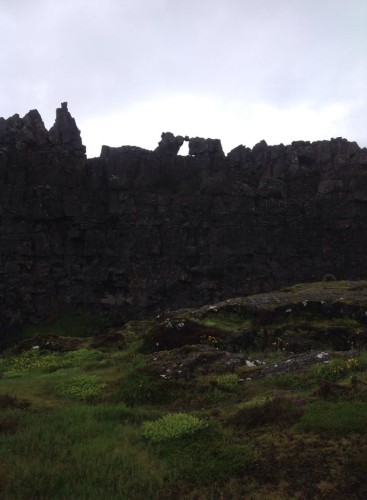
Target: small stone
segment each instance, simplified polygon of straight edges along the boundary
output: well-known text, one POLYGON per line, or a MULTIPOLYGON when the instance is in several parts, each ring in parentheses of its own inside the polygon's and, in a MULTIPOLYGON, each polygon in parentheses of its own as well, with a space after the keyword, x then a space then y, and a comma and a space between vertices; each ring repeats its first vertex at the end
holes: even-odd
POLYGON ((318 354, 315 356, 319 359, 323 359, 325 357, 329 356, 329 353, 325 352, 322 352, 318 354))

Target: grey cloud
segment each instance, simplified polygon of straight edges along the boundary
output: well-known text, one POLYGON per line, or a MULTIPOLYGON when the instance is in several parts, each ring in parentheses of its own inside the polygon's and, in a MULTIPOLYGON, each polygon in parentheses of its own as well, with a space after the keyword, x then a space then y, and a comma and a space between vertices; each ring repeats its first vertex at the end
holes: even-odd
MULTIPOLYGON (((315 107, 329 103, 348 103, 358 100, 365 115, 367 102, 365 89, 357 82, 365 82, 367 76, 365 56, 367 46, 365 24, 367 17, 367 3, 363 0, 292 0, 144 0, 32 0, 2 0, 0 4, 0 24, 7 49, 0 53, 0 62, 3 69, 0 85, 0 115, 7 116, 15 112, 24 113, 35 106, 39 109, 48 125, 52 124, 55 108, 61 100, 71 101, 73 115, 86 117, 111 112, 137 102, 181 92, 211 96, 215 99, 237 99, 250 102, 259 101, 281 107, 293 106, 306 101, 315 107)), ((357 117, 350 125, 353 132, 353 123, 365 123, 357 117)))

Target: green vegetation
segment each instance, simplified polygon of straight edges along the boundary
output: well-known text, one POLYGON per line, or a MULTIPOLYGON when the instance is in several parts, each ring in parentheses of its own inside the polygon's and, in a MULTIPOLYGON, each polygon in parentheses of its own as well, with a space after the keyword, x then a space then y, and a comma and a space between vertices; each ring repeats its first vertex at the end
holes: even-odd
POLYGON ((227 374, 221 375, 217 377, 217 384, 219 388, 229 391, 235 391, 238 387, 240 380, 238 375, 233 373, 231 373, 227 374))
POLYGON ((101 382, 97 376, 93 375, 88 376, 84 375, 80 375, 66 383, 60 384, 56 389, 57 394, 63 397, 83 401, 90 401, 100 396, 103 390, 106 386, 106 384, 101 382))
POLYGON ((299 429, 309 432, 314 432, 334 436, 340 436, 352 433, 362 433, 367 431, 367 403, 355 401, 340 401, 336 402, 327 402, 310 404, 306 407, 305 412, 299 425, 299 429))
POLYGON ((359 363, 357 358, 353 357, 346 360, 338 359, 334 359, 326 363, 317 365, 312 368, 310 374, 315 383, 319 383, 324 380, 329 381, 337 381, 358 370, 359 368, 359 363))
POLYGON ((254 459, 254 452, 247 443, 237 442, 232 439, 228 439, 221 433, 209 430, 207 433, 203 432, 176 440, 165 440, 153 446, 152 450, 163 462, 170 472, 173 481, 183 481, 190 485, 195 490, 196 485, 208 486, 214 483, 220 491, 225 483, 231 478, 233 480, 238 477, 244 476, 254 459))
MULTIPOLYGON (((32 342, 2 353, 0 357, 0 498, 7 500, 40 498, 62 500, 96 499, 231 499, 352 498, 356 491, 361 499, 367 496, 366 466, 367 442, 367 351, 332 352, 330 335, 344 334, 343 343, 355 342, 353 335, 364 336, 363 317, 327 317, 301 309, 300 316, 288 314, 251 318, 245 306, 242 314, 226 305, 223 311, 209 311, 207 318, 190 317, 190 312, 181 313, 178 323, 186 326, 168 328, 155 320, 132 322, 118 329, 102 331, 103 336, 93 336, 102 323, 93 324, 90 316, 80 312, 46 327, 44 333, 57 333, 58 348, 53 350, 43 343, 32 342), (331 359, 322 358, 293 372, 286 369, 290 345, 299 338, 314 338, 331 359), (186 334, 197 339, 198 349, 174 349, 171 344, 163 355, 142 348, 157 334, 163 339, 166 331, 168 336, 186 334), (245 359, 261 361, 280 369, 262 377, 262 364, 245 363, 245 359)), ((291 292, 303 297, 312 286, 304 285, 291 292)), ((318 284, 321 291, 327 291, 330 283, 318 284)), ((348 285, 335 282, 344 291, 348 285)), ((31 334, 42 333, 38 326, 31 334)))
POLYGON ((89 364, 93 363, 97 366, 95 363, 102 360, 103 356, 101 352, 93 349, 82 349, 65 353, 64 354, 52 352, 41 352, 37 349, 33 349, 9 358, 2 359, 0 365, 0 371, 4 377, 16 377, 24 375, 31 372, 40 372, 44 371, 49 372, 56 371, 60 369, 82 366, 88 369, 89 364))
POLYGON ((48 324, 36 325, 27 325, 23 330, 21 337, 26 338, 34 337, 37 335, 47 335, 51 334, 56 335, 60 335, 74 337, 88 337, 92 334, 96 334, 104 328, 105 321, 102 317, 96 316, 83 309, 79 308, 66 313, 62 314, 52 322, 48 324))
POLYGON ((2 498, 8 499, 45 498, 61 499, 100 498, 140 498, 142 491, 151 498, 157 498, 165 478, 164 468, 156 458, 150 454, 134 439, 135 431, 129 424, 122 424, 116 417, 115 409, 111 412, 104 406, 104 419, 100 419, 100 411, 95 407, 78 406, 46 412, 11 410, 7 418, 17 423, 17 431, 0 433, 1 462, 7 464, 6 475, 2 477, 2 498))

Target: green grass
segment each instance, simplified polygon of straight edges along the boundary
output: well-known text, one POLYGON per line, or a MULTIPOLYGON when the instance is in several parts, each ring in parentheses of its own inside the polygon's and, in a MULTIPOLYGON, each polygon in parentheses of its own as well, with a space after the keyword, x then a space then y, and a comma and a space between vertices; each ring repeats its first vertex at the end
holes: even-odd
POLYGON ((330 360, 328 363, 318 364, 311 368, 310 373, 310 377, 315 383, 319 383, 326 380, 330 382, 334 382, 344 378, 349 375, 357 371, 359 367, 358 358, 350 358, 346 360, 338 359, 330 360))
MULTIPOLYGON (((57 499, 180 499, 295 498, 303 493, 306 498, 323 498, 324 476, 345 499, 350 492, 344 489, 342 477, 355 480, 353 488, 364 497, 365 466, 349 468, 357 451, 362 458, 367 452, 367 351, 362 351, 352 362, 341 353, 337 359, 300 372, 249 380, 252 370, 243 365, 230 372, 205 372, 187 380, 167 380, 149 366, 149 356, 141 354, 141 344, 155 321, 130 322, 118 331, 123 334, 123 351, 107 344, 100 345, 92 338, 75 343, 84 348, 64 353, 40 351, 36 349, 17 355, 5 353, 0 358, 0 404, 3 397, 0 415, 0 499, 57 499), (335 397, 327 397, 319 389, 324 382, 335 397)), ((247 327, 249 320, 236 314, 212 313, 204 321, 206 325, 234 332, 247 327)), ((246 352, 249 358, 266 360, 268 364, 283 358, 284 354, 279 343, 271 350, 246 352)), ((59 323, 59 335, 89 334, 95 326, 81 327, 86 317, 75 315, 73 329, 66 331, 68 323, 59 323)), ((358 328, 353 319, 338 325, 358 328)), ((259 334, 259 344, 266 338, 265 330, 259 334)))
POLYGON ((48 324, 32 325, 25 325, 21 334, 21 338, 30 338, 39 335, 47 335, 51 334, 74 337, 89 337, 99 332, 104 326, 106 322, 101 316, 94 315, 83 309, 78 308, 60 314, 55 320, 48 324))
POLYGON ((151 446, 152 451, 160 457, 170 472, 174 481, 181 479, 194 484, 207 485, 224 481, 237 476, 245 475, 247 469, 254 459, 254 453, 248 443, 230 438, 218 430, 215 426, 212 426, 198 434, 185 436, 180 439, 172 440, 165 440, 151 446))
POLYGON ((340 436, 352 433, 363 433, 367 431, 367 403, 355 401, 340 401, 336 402, 319 402, 312 404, 306 406, 305 411, 299 426, 301 430, 309 432, 315 432, 331 436, 340 436))
POLYGON ((159 491, 163 487, 166 476, 164 465, 135 440, 133 428, 116 417, 116 410, 105 409, 101 420, 101 411, 91 407, 75 406, 71 408, 45 413, 12 411, 9 416, 18 422, 18 431, 13 434, 0 434, 1 459, 6 460, 8 476, 2 499, 26 499, 51 498, 55 499, 142 498, 143 494, 151 498, 159 498, 159 491))

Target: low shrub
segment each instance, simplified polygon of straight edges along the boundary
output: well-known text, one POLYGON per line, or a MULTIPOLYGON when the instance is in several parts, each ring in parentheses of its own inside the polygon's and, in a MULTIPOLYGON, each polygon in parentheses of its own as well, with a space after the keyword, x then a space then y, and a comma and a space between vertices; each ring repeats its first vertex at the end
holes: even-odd
POLYGON ((189 414, 183 413, 175 413, 171 414, 168 414, 155 421, 147 421, 143 423, 141 433, 142 437, 148 441, 155 443, 167 440, 180 438, 185 435, 190 435, 195 433, 208 427, 208 423, 189 414))
POLYGON ((238 375, 233 373, 228 373, 230 374, 225 374, 218 376, 216 380, 217 386, 221 389, 223 389, 229 391, 234 391, 237 389, 240 379, 238 375))
POLYGON ((56 391, 58 395, 71 399, 82 401, 90 401, 100 396, 103 390, 106 386, 106 384, 101 382, 97 376, 92 376, 81 375, 76 377, 70 381, 59 385, 56 391))

